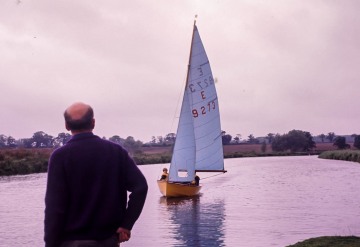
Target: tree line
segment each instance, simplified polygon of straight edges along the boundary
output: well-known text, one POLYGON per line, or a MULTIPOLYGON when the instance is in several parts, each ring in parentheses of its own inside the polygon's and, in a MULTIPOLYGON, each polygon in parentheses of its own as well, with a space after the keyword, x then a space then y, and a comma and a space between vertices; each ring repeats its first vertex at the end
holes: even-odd
MULTIPOLYGON (((270 144, 273 151, 280 151, 278 152, 289 151, 294 152, 303 151, 307 152, 315 148, 316 144, 313 137, 310 132, 299 130, 292 130, 287 133, 282 135, 280 134, 269 133, 264 137, 256 137, 251 133, 246 140, 241 140, 241 134, 237 134, 234 138, 229 134, 224 131, 221 133, 223 145, 239 144, 243 143, 252 144, 262 144, 266 149, 266 144, 270 144)), ((63 132, 54 137, 42 131, 37 131, 29 138, 25 138, 17 140, 11 136, 0 134, 0 148, 14 148, 18 147, 27 148, 55 148, 63 145, 71 138, 71 134, 63 132)), ((174 144, 176 139, 176 133, 170 133, 164 136, 152 137, 151 141, 144 143, 142 141, 136 140, 131 135, 124 139, 117 135, 112 136, 107 140, 120 144, 129 151, 135 152, 143 146, 170 146, 174 144)), ((330 132, 326 135, 322 134, 315 136, 323 142, 327 140, 339 149, 343 149, 350 148, 350 145, 346 143, 346 138, 342 136, 337 136, 334 132, 330 132)), ((354 141, 353 146, 356 148, 360 149, 360 135, 353 134, 354 141)))
MULTIPOLYGON (((7 136, 0 133, 0 148, 8 147, 12 148, 16 147, 31 148, 48 148, 59 147, 65 144, 72 136, 68 133, 60 133, 55 137, 48 134, 42 131, 37 131, 29 138, 25 138, 17 140, 11 136, 7 136)), ((134 138, 130 136, 124 139, 119 137, 118 135, 115 135, 111 137, 110 136, 109 140, 123 145, 142 145, 142 141, 136 141, 134 138)), ((103 139, 107 139, 104 136, 103 139)))
MULTIPOLYGON (((267 143, 271 145, 273 151, 282 152, 286 151, 295 152, 307 152, 313 150, 316 146, 315 137, 312 136, 310 132, 306 131, 298 130, 292 130, 287 133, 282 135, 280 134, 268 133, 265 137, 261 137, 255 138, 253 134, 250 134, 247 139, 241 141, 241 134, 237 134, 234 138, 229 134, 222 130, 222 136, 223 144, 227 145, 244 143, 251 144, 262 144, 262 150, 265 150, 267 143)), ((346 149, 352 147, 346 143, 346 138, 343 136, 337 136, 334 132, 330 132, 326 135, 324 134, 316 135, 317 139, 320 139, 323 144, 326 140, 331 143, 339 149, 346 149)), ((353 146, 355 148, 360 149, 360 135, 353 134, 350 136, 354 139, 353 146)))

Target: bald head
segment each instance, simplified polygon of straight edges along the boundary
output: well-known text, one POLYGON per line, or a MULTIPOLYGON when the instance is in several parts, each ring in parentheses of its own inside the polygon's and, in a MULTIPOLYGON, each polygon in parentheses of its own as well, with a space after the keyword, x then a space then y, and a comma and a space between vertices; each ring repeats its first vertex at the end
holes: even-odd
POLYGON ((81 102, 77 102, 68 107, 65 111, 64 114, 65 121, 67 130, 71 130, 73 132, 78 132, 91 131, 94 127, 94 122, 95 124, 93 110, 90 105, 85 104, 81 102))

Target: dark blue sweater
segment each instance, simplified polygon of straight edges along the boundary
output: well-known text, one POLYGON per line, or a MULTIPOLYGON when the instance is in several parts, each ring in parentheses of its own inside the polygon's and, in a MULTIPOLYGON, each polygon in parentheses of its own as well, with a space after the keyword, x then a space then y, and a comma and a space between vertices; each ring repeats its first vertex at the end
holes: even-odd
POLYGON ((142 210, 148 189, 146 179, 125 150, 121 146, 102 139, 90 133, 77 134, 64 146, 54 151, 50 158, 49 163, 47 189, 45 199, 45 239, 46 247, 57 247, 65 240, 83 240, 87 239, 102 240, 114 235, 118 227, 122 227, 131 230, 142 210), (131 193, 127 204, 127 190, 131 193))

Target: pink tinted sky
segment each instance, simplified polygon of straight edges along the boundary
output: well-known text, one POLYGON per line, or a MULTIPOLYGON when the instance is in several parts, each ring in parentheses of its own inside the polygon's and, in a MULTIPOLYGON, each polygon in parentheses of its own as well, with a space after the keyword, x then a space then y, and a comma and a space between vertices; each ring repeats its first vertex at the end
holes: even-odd
POLYGON ((152 136, 163 136, 176 130, 179 105, 185 78, 194 14, 198 15, 197 24, 215 76, 218 80, 217 86, 223 130, 232 135, 241 134, 245 140, 249 134, 260 137, 270 133, 286 133, 293 129, 309 131, 314 135, 331 132, 338 134, 360 134, 360 112, 357 102, 360 92, 360 14, 360 0, 279 0, 275 1, 257 0, 173 0, 146 1, 142 0, 123 1, 113 0, 93 1, 83 0, 72 1, 22 0, 7 0, 1 2, 0 13, 0 134, 10 135, 16 138, 31 137, 34 132, 41 130, 52 135, 65 132, 62 115, 65 108, 74 101, 83 101, 94 106, 97 123, 95 132, 101 136, 119 135, 124 138, 130 136, 143 141, 150 141, 152 136))

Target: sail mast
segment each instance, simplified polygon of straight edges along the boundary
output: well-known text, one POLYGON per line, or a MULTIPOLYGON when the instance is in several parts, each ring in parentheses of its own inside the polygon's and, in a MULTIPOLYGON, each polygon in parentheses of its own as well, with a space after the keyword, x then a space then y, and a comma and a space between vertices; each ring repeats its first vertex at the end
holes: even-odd
POLYGON ((196 25, 196 21, 197 15, 196 15, 194 20, 193 29, 191 41, 191 43, 189 57, 188 66, 186 79, 185 88, 188 86, 188 81, 190 72, 190 68, 191 64, 190 65, 192 53, 193 44, 194 36, 196 25))
POLYGON ((191 182, 194 178, 194 168, 196 159, 195 138, 194 128, 193 121, 193 116, 191 112, 191 105, 189 101, 188 85, 191 78, 191 65, 194 46, 193 44, 195 40, 196 36, 196 20, 194 20, 192 37, 191 39, 190 52, 187 72, 183 98, 180 114, 173 154, 170 166, 169 179, 170 182, 191 182), (186 171, 187 175, 183 176, 180 172, 183 172, 186 171))

